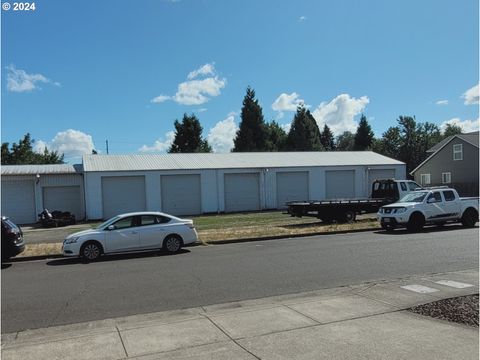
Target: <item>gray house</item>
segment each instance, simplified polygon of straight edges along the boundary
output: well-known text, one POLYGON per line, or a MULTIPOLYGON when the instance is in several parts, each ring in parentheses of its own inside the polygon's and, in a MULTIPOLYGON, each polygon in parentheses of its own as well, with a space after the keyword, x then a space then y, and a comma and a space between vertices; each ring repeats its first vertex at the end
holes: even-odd
POLYGON ((461 134, 448 137, 427 151, 431 155, 411 172, 414 177, 415 181, 422 185, 428 186, 447 185, 456 189, 461 196, 478 196, 479 192, 479 132, 473 132, 471 133, 461 134))

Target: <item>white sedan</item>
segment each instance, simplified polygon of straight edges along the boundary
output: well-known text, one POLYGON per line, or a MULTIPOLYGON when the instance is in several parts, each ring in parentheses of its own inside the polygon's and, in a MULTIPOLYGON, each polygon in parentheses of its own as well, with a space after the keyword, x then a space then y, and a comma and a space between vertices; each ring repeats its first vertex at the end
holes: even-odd
POLYGON ((96 229, 86 230, 69 235, 63 242, 63 256, 78 256, 88 261, 97 260, 102 254, 163 249, 170 253, 174 253, 180 250, 182 246, 196 242, 198 237, 192 220, 179 218, 159 212, 135 212, 116 216, 99 225, 96 229))

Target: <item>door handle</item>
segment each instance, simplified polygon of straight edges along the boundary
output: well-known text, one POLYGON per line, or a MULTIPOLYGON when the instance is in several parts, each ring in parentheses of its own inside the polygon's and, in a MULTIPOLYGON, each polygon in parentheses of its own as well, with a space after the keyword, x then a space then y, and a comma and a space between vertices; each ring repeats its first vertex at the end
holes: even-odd
POLYGON ((137 234, 139 232, 135 231, 132 231, 131 234, 137 234))

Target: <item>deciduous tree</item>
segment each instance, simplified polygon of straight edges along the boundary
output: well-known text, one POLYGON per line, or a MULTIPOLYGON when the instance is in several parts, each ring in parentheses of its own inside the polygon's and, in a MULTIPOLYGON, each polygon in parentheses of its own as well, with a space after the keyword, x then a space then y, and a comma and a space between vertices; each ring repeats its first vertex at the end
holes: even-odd
POLYGON ((2 143, 1 150, 1 165, 15 165, 38 164, 63 164, 64 155, 59 155, 58 151, 50 151, 46 146, 42 154, 34 151, 33 150, 33 145, 35 141, 28 132, 18 143, 13 143, 10 149, 9 143, 2 143))

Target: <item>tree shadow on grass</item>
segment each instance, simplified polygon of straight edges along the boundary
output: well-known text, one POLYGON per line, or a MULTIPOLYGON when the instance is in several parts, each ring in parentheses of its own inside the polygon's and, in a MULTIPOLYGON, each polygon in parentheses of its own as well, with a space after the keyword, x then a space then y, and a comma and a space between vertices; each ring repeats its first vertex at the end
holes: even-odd
POLYGON ((76 257, 68 258, 64 258, 52 260, 45 263, 50 266, 57 266, 70 265, 102 263, 116 261, 136 259, 157 257, 174 256, 180 256, 191 252, 186 249, 182 249, 174 254, 170 254, 163 251, 134 252, 128 253, 107 255, 101 256, 98 260, 90 262, 86 262, 81 259, 76 257))

